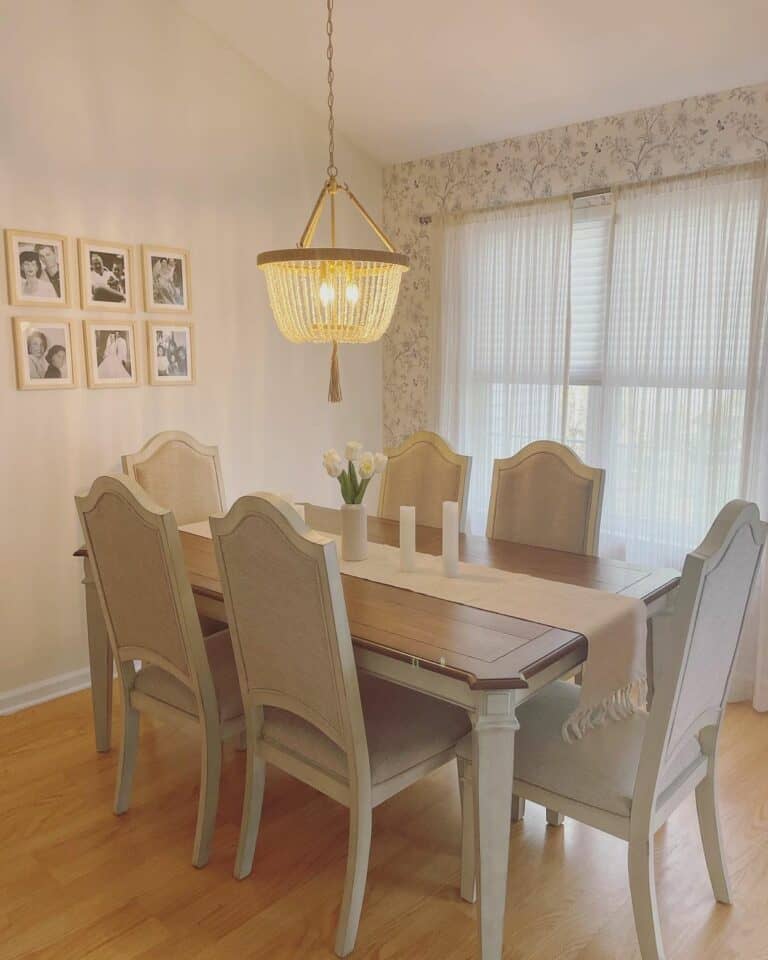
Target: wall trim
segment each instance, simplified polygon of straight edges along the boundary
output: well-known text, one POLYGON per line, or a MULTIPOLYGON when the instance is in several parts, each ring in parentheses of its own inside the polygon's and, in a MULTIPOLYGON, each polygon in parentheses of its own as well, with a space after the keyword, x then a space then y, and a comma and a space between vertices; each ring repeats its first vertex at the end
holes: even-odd
POLYGON ((0 694, 0 716, 10 715, 35 705, 81 690, 90 686, 90 671, 88 666, 80 669, 62 674, 24 686, 18 687, 0 694))

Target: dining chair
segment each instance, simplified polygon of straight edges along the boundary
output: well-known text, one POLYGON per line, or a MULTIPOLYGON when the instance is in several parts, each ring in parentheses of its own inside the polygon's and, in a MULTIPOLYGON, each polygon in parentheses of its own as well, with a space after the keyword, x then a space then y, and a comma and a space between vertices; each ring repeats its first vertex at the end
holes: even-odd
POLYGON ((399 520, 399 509, 403 504, 416 506, 416 522, 421 525, 442 528, 442 505, 445 500, 459 502, 460 528, 465 526, 467 494, 472 458, 455 452, 443 438, 433 432, 419 431, 410 436, 398 447, 387 449, 388 462, 381 481, 378 516, 392 520, 399 520))
POLYGON ((115 814, 123 814, 128 808, 138 748, 140 712, 147 712, 187 726, 199 728, 202 736, 202 761, 197 820, 192 863, 199 868, 208 862, 218 803, 222 740, 242 734, 245 724, 235 663, 227 630, 203 637, 185 566, 177 526, 171 511, 157 506, 137 483, 123 476, 101 476, 93 484, 88 494, 75 498, 97 591, 122 690, 123 728, 114 805, 115 814))
MULTIPOLYGON (((557 682, 545 688, 517 711, 520 728, 515 739, 514 790, 518 796, 564 812, 567 816, 628 842, 629 883, 642 960, 663 960, 664 954, 655 895, 653 837, 679 804, 694 790, 701 836, 715 899, 726 904, 732 900, 720 826, 716 786, 716 753, 729 682, 744 619, 768 530, 755 504, 735 499, 723 507, 700 546, 687 556, 674 609, 654 617, 653 622, 661 662, 651 712, 601 726, 574 743, 566 743, 561 734, 563 723, 577 706, 580 690, 572 684, 557 682)), ((470 740, 466 737, 458 747, 464 811, 462 885, 468 900, 474 895, 473 807, 470 740)))
POLYGON ((554 441, 537 441, 527 445, 511 457, 494 461, 492 485, 487 522, 486 537, 588 555, 597 555, 598 548, 605 470, 585 465, 571 449, 554 441))
POLYGON ((158 505, 173 510, 177 525, 182 525, 208 519, 211 514, 222 512, 225 508, 224 486, 217 447, 203 445, 190 435, 181 431, 166 431, 154 435, 137 453, 122 455, 123 472, 141 486, 158 505))
POLYGON ((349 832, 346 876, 335 946, 337 955, 344 957, 354 948, 367 875, 373 808, 455 757, 455 743, 471 728, 465 710, 379 679, 357 674, 335 542, 329 537, 311 530, 289 504, 274 495, 262 493, 239 498, 227 515, 210 520, 246 715, 247 743, 246 786, 235 874, 241 880, 251 872, 259 827, 265 780, 265 763, 271 763, 349 808, 349 832))

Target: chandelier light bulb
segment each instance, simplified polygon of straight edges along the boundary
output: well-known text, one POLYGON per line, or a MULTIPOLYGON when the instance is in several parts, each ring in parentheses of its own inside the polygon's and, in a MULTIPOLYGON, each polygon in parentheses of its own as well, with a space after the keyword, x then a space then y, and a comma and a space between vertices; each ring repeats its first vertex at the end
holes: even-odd
POLYGON ((360 291, 358 285, 354 282, 347 285, 345 294, 346 300, 350 305, 356 305, 360 296, 360 291))
POLYGON ((320 300, 324 307, 328 307, 335 299, 335 292, 332 284, 326 280, 320 284, 319 295, 320 300))

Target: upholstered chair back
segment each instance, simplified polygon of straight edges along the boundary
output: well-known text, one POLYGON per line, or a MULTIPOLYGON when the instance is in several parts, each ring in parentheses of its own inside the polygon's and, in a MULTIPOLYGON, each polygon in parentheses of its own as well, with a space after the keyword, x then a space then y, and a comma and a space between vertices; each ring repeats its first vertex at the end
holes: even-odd
POLYGON ((526 446, 513 456, 495 460, 486 534, 489 538, 498 539, 588 555, 597 555, 605 471, 585 465, 573 451, 561 444, 549 441, 537 441, 526 446))
POLYGON ((139 452, 122 456, 123 471, 141 486, 157 504, 172 510, 179 525, 205 520, 213 513, 219 513, 225 509, 225 502, 222 476, 217 447, 201 444, 188 434, 178 431, 168 431, 157 434, 149 440, 139 452))
POLYGON ((378 512, 380 517, 399 521, 399 509, 403 504, 416 506, 416 523, 432 527, 442 528, 442 505, 445 500, 459 502, 460 527, 464 527, 467 494, 471 465, 471 457, 458 454, 436 433, 421 431, 412 435, 399 446, 386 451, 389 459, 382 479, 378 512))
POLYGON ((276 707, 298 715, 339 745, 358 770, 368 762, 359 688, 335 542, 327 536, 312 531, 290 505, 272 494, 261 493, 240 498, 225 517, 211 517, 211 526, 246 714, 254 707, 276 707))
POLYGON ((106 626, 119 669, 137 659, 163 668, 198 693, 200 673, 206 674, 206 694, 212 694, 213 688, 192 592, 187 576, 176 524, 172 513, 154 504, 138 484, 123 476, 102 476, 95 481, 87 495, 76 500, 92 571, 106 626))
POLYGON ((658 678, 638 776, 638 788, 651 790, 656 770, 660 778, 665 768, 675 757, 699 744, 706 753, 712 753, 726 701, 728 684, 735 659, 747 607, 760 562, 768 525, 760 520, 756 504, 734 499, 722 509, 700 546, 686 557, 674 610, 653 619, 654 650, 665 659, 658 678))

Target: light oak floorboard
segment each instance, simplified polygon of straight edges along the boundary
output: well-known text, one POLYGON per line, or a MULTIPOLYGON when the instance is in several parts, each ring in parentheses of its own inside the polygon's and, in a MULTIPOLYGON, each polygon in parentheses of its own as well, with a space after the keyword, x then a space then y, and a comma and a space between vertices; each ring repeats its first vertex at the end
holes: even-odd
MULTIPOLYGON (((195 828, 200 744, 194 734, 143 716, 141 742, 129 811, 118 819, 111 812, 119 750, 95 755, 89 695, 86 690, 0 720, 0 960, 331 960, 343 885, 347 848, 347 810, 273 768, 268 769, 262 819, 252 875, 240 883, 232 878, 242 804, 245 754, 225 745, 220 802, 210 862, 202 871, 190 866, 188 852, 195 828)), ((728 707, 720 752, 721 817, 734 900, 732 908, 714 902, 699 837, 695 805, 691 797, 657 835, 654 850, 660 916, 668 960, 768 960, 768 925, 764 922, 768 884, 768 717, 740 704, 728 707)), ((459 899, 459 802, 456 772, 451 764, 375 810, 367 889, 355 956, 363 960, 471 960, 478 955, 475 907, 459 899)), ((544 809, 528 803, 524 821, 512 824, 504 960, 639 960, 627 877, 625 844, 567 819, 563 830, 546 826, 544 809)), ((121 721, 115 705, 116 732, 121 721)))

